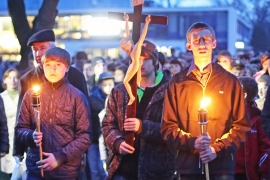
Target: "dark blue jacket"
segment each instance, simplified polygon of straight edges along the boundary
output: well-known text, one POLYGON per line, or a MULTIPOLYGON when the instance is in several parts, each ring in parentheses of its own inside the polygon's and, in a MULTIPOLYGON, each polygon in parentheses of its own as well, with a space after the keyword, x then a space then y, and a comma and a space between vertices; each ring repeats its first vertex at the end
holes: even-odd
POLYGON ((93 135, 92 138, 92 142, 98 144, 99 142, 99 138, 101 134, 101 129, 100 122, 98 114, 105 108, 105 101, 107 96, 103 93, 99 87, 96 87, 92 89, 92 92, 89 99, 90 108, 91 116, 91 122, 93 135))

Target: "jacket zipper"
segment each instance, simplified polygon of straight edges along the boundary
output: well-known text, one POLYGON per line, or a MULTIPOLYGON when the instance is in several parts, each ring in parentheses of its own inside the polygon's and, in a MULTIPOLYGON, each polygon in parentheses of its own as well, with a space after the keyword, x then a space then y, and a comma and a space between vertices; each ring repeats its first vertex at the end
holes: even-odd
MULTIPOLYGON (((53 134, 53 129, 52 131, 53 127, 52 121, 53 113, 53 102, 55 89, 52 83, 53 94, 52 92, 52 94, 50 104, 50 112, 49 127, 50 139, 49 143, 50 141, 50 147, 52 147, 52 143, 53 144, 52 142, 53 136, 52 132, 53 134)), ((51 171, 49 171, 49 178, 51 175, 51 171)))

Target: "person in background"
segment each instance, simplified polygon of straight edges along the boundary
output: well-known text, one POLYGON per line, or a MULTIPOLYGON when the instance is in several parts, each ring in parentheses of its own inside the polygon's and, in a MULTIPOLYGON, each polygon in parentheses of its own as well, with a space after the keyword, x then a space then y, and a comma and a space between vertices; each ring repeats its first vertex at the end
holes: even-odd
POLYGON ((232 64, 233 60, 230 52, 226 50, 223 50, 218 53, 217 62, 219 64, 226 70, 229 72, 231 72, 232 68, 232 64))
POLYGON ((169 57, 168 58, 169 62, 174 59, 177 59, 178 57, 178 55, 176 55, 176 49, 172 47, 170 49, 171 56, 169 57))
POLYGON ((270 137, 270 88, 268 88, 267 91, 265 100, 263 108, 261 114, 261 119, 262 125, 266 134, 268 137, 269 139, 270 137))
POLYGON ((93 82, 93 78, 91 78, 94 74, 91 61, 89 60, 87 60, 84 64, 83 68, 83 72, 86 82, 88 92, 90 92, 90 90, 92 87, 93 82))
POLYGON ((258 87, 256 82, 253 78, 249 77, 238 77, 239 80, 242 86, 244 93, 245 97, 246 109, 248 115, 251 128, 251 131, 245 143, 241 143, 240 149, 236 152, 236 161, 235 176, 234 180, 260 180, 265 179, 265 180, 270 178, 270 171, 269 173, 270 167, 270 140, 266 135, 263 128, 260 120, 260 116, 261 112, 256 106, 254 99, 258 92, 258 87))
POLYGON ((181 63, 181 62, 176 59, 174 59, 170 61, 170 68, 169 68, 173 76, 178 73, 182 71, 180 70, 183 70, 183 67, 181 63))
POLYGON ((128 67, 126 65, 122 64, 122 65, 117 66, 115 70, 114 77, 115 81, 115 85, 117 85, 121 83, 123 83, 124 78, 126 74, 128 67))
POLYGON ((270 76, 268 75, 263 75, 257 80, 258 88, 258 94, 259 98, 255 101, 257 105, 257 106, 261 111, 263 108, 266 97, 266 94, 269 86, 270 84, 270 76))
POLYGON ((245 53, 238 56, 240 57, 238 57, 242 64, 247 65, 245 64, 250 64, 250 56, 247 52, 243 52, 245 53))
POLYGON ((261 62, 262 70, 261 70, 258 72, 253 76, 255 80, 256 80, 262 76, 263 75, 270 75, 269 73, 270 69, 270 53, 268 52, 264 53, 261 57, 261 62))
POLYGON ((230 72, 237 77, 239 77, 243 76, 245 67, 244 63, 243 65, 240 60, 234 60, 231 65, 232 67, 230 72))
POLYGON ((256 56, 257 57, 253 57, 250 62, 250 65, 254 67, 256 69, 256 73, 255 74, 259 71, 260 71, 261 66, 261 62, 260 57, 256 56))
POLYGON ((108 72, 103 72, 99 77, 98 84, 98 88, 95 89, 90 96, 89 102, 90 100, 91 121, 93 133, 92 144, 88 150, 88 161, 90 169, 91 179, 94 180, 105 180, 107 176, 105 172, 103 167, 103 163, 101 160, 100 156, 99 143, 99 139, 102 133, 101 132, 101 128, 100 123, 99 114, 105 107, 105 101, 114 86, 114 76, 112 73, 108 72))
POLYGON ((257 71, 251 64, 245 64, 244 73, 243 71, 243 76, 249 77, 253 77, 254 75, 257 71))
POLYGON ((165 64, 168 63, 166 58, 164 54, 162 52, 158 52, 158 59, 160 64, 159 67, 159 71, 163 71, 163 70, 165 67, 166 69, 165 64))
POLYGON ((76 53, 74 60, 74 67, 81 71, 82 73, 83 71, 84 64, 88 59, 88 58, 87 54, 83 51, 80 51, 76 53))
POLYGON ((16 122, 17 106, 19 94, 18 96, 18 92, 19 72, 15 69, 10 69, 6 70, 3 76, 3 88, 6 90, 0 94, 2 98, 4 103, 5 115, 7 118, 8 134, 10 135, 8 136, 9 142, 9 153, 0 159, 1 161, 1 170, 2 172, 11 176, 12 173, 16 164, 15 160, 12 154, 13 150, 14 130, 16 122))
POLYGON ((93 72, 94 72, 92 76, 90 77, 91 79, 90 81, 92 82, 91 86, 92 88, 90 90, 90 96, 91 94, 93 89, 94 92, 94 88, 97 88, 98 84, 99 75, 102 73, 107 71, 105 59, 102 57, 95 57, 91 60, 92 66, 93 72))
POLYGON ((111 74, 115 74, 115 70, 116 66, 114 62, 110 62, 107 66, 107 71, 113 73, 111 74))

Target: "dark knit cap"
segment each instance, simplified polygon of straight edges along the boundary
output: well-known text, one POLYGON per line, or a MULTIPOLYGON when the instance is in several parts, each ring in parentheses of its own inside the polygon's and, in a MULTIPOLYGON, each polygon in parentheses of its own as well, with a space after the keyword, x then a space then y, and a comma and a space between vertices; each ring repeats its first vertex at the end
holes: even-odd
POLYGON ((55 35, 53 31, 54 30, 49 29, 45 29, 43 30, 42 30, 32 35, 29 39, 27 43, 27 46, 33 46, 31 45, 35 42, 43 42, 50 41, 54 42, 55 40, 55 35))

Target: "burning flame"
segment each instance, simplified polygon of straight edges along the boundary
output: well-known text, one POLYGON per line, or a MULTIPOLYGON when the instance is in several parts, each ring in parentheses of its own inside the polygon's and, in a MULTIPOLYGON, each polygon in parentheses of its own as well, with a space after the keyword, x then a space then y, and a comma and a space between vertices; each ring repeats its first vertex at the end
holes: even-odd
POLYGON ((33 89, 35 93, 36 93, 40 91, 40 86, 36 85, 32 87, 34 88, 33 89))
POLYGON ((206 107, 210 102, 210 98, 203 98, 201 102, 200 107, 201 109, 205 109, 206 107))

